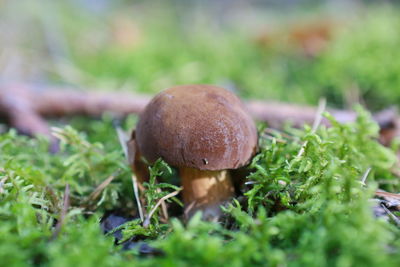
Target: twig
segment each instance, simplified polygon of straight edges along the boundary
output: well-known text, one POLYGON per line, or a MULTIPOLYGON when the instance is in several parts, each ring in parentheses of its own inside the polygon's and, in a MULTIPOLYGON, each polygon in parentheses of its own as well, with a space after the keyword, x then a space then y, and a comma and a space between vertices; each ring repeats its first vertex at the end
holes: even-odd
POLYGON ((0 86, 0 114, 3 114, 12 126, 16 128, 20 133, 33 136, 42 135, 49 137, 51 141, 50 152, 58 152, 58 141, 51 136, 49 126, 45 120, 36 110, 30 96, 31 93, 28 88, 21 86, 22 87, 13 86, 9 87, 5 86, 0 86))
POLYGON ((382 207, 385 211, 396 224, 398 226, 400 226, 400 219, 396 216, 387 208, 386 207, 382 202, 381 205, 382 207))
POLYGON ((392 193, 381 190, 379 190, 375 192, 375 195, 381 197, 386 197, 393 198, 399 201, 400 203, 400 194, 392 193))
POLYGON ((54 240, 58 236, 60 232, 70 205, 70 187, 68 183, 65 188, 63 200, 63 206, 60 215, 59 219, 55 227, 55 229, 52 236, 50 240, 54 240))
POLYGON ((386 203, 385 203, 389 208, 393 207, 397 209, 395 210, 400 210, 400 194, 397 194, 388 192, 381 190, 377 190, 375 193, 375 195, 384 200, 385 200, 386 203))
POLYGON ((116 174, 112 174, 114 175, 111 175, 98 186, 97 187, 88 197, 87 202, 93 201, 98 198, 102 191, 113 181, 116 176, 116 174))
MULTIPOLYGON (((52 87, 42 88, 36 88, 29 84, 0 84, 0 114, 7 118, 11 126, 16 128, 21 132, 33 136, 39 134, 49 136, 52 141, 52 150, 57 150, 57 143, 51 135, 48 124, 43 118, 48 117, 57 117, 79 115, 83 115, 99 117, 105 112, 112 112, 117 115, 137 114, 141 113, 150 100, 151 96, 137 95, 126 92, 109 92, 79 91, 73 88, 56 88, 52 87)), ((314 127, 320 124, 329 125, 329 121, 321 116, 321 112, 313 107, 267 101, 252 101, 244 101, 251 115, 257 120, 265 122, 272 128, 280 128, 284 122, 291 122, 294 127, 300 127, 314 122, 314 127)), ((385 110, 377 114, 374 118, 383 129, 389 129, 391 133, 389 137, 385 137, 385 143, 394 135, 398 135, 399 124, 396 111, 390 108, 390 112, 385 110)), ((354 111, 329 109, 329 111, 336 120, 342 123, 355 121, 357 115, 354 111)))
POLYGON ((194 201, 190 203, 184 210, 184 216, 185 218, 189 218, 189 216, 188 216, 190 212, 194 207, 196 203, 196 201, 194 201))
MULTIPOLYGON (((152 96, 138 95, 126 92, 109 92, 79 91, 74 88, 56 88, 52 87, 44 88, 35 88, 28 84, 5 84, 0 87, 0 112, 9 115, 11 111, 7 107, 29 108, 34 113, 40 116, 47 117, 56 117, 76 115, 101 116, 105 111, 111 111, 118 115, 135 114, 141 113, 150 100, 152 96)), ((314 107, 268 101, 256 101, 245 101, 246 106, 255 119, 266 122, 273 128, 278 128, 286 121, 290 121, 297 127, 314 121, 317 124, 329 124, 329 122, 321 117, 315 120, 316 111, 314 107)), ((355 112, 347 110, 338 110, 330 109, 329 112, 340 122, 347 122, 354 121, 358 115, 355 112)), ((390 109, 390 113, 384 111, 380 117, 379 112, 375 119, 382 126, 389 125, 397 116, 396 112, 390 109)))
POLYGON ((149 223, 150 225, 150 220, 152 216, 157 209, 161 204, 163 202, 166 200, 175 196, 183 189, 181 188, 179 188, 179 189, 169 194, 168 194, 160 199, 149 213, 146 218, 144 222, 143 223, 143 227, 148 227, 149 223))

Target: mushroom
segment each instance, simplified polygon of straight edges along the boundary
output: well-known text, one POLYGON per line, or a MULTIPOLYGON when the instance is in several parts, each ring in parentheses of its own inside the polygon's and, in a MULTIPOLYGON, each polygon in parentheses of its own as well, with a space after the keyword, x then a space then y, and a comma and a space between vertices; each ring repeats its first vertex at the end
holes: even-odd
POLYGON ((228 169, 236 169, 247 164, 257 149, 257 130, 254 122, 238 97, 225 89, 210 85, 184 85, 170 88, 163 91, 154 97, 140 116, 136 130, 136 143, 141 155, 149 162, 154 162, 160 157, 170 165, 178 168, 183 188, 183 200, 190 218, 196 211, 202 210, 204 219, 211 219, 218 218, 221 212, 220 205, 231 198, 235 192, 228 169))

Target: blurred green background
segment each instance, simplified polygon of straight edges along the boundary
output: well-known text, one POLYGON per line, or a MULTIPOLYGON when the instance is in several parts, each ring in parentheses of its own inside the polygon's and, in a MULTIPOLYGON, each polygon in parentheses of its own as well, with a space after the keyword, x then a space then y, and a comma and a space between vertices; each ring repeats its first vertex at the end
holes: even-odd
POLYGON ((152 94, 171 86, 190 83, 208 83, 220 85, 234 91, 244 98, 271 99, 315 105, 321 97, 326 97, 330 106, 344 108, 360 102, 372 110, 377 110, 400 103, 400 13, 395 1, 232 1, 181 1, 175 0, 161 1, 149 1, 65 0, 61 1, 1 0, 0 5, 0 78, 2 82, 23 81, 39 84, 60 84, 84 89, 119 90, 130 90, 142 93, 152 94))

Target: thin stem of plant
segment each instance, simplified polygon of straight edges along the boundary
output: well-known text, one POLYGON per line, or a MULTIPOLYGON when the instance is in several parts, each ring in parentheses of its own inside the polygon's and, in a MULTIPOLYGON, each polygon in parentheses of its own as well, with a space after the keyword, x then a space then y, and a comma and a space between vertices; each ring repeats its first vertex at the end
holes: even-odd
POLYGON ((173 197, 177 195, 182 189, 183 188, 179 188, 179 189, 169 194, 168 194, 160 199, 152 209, 147 216, 144 222, 143 223, 143 227, 148 227, 149 223, 150 225, 150 220, 152 216, 157 209, 161 204, 162 203, 168 199, 173 197))
MULTIPOLYGON (((135 198, 141 222, 145 221, 144 220, 144 214, 140 198, 138 187, 138 183, 136 175, 132 173, 131 179, 135 198)), ((126 133, 121 127, 117 126, 115 127, 118 137, 119 141, 127 161, 129 164, 129 159, 127 143, 129 141, 129 137, 126 133)))
POLYGON ((369 174, 371 170, 371 167, 369 167, 364 173, 361 179, 361 183, 364 185, 365 185, 366 179, 367 179, 369 174))
POLYGON ((127 134, 121 127, 117 126, 115 128, 118 136, 119 142, 121 146, 124 153, 126 159, 128 159, 128 150, 127 143, 129 140, 129 136, 127 134))
MULTIPOLYGON (((318 109, 317 110, 313 124, 311 131, 311 133, 315 133, 317 130, 322 121, 323 116, 322 115, 326 108, 326 100, 325 98, 321 98, 319 101, 318 109)), ((297 157, 301 157, 305 150, 306 145, 307 147, 308 141, 305 141, 302 145, 297 155, 297 157)))
MULTIPOLYGON (((163 202, 162 200, 161 205, 161 207, 162 213, 164 217, 165 220, 168 220, 169 216, 168 215, 167 207, 164 200, 163 202)), ((161 191, 161 189, 159 188, 157 188, 157 192, 160 193, 161 191)))
POLYGON ((51 240, 54 240, 59 234, 64 223, 66 215, 68 211, 70 204, 70 187, 68 183, 65 188, 63 200, 63 206, 60 215, 59 219, 55 227, 55 229, 51 238, 51 240))
POLYGON ((135 174, 132 174, 131 178, 132 178, 133 189, 135 197, 135 199, 137 204, 139 215, 142 223, 144 220, 143 209, 141 203, 139 194, 137 178, 135 174))

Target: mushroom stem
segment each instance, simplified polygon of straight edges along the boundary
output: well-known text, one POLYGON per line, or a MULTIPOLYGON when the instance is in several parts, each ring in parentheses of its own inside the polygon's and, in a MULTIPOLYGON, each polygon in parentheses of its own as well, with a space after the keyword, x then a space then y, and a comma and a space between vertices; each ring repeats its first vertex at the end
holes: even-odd
POLYGON ((195 213, 200 210, 203 212, 203 218, 209 220, 216 220, 221 214, 220 206, 225 201, 229 200, 234 194, 234 189, 229 172, 227 170, 217 171, 200 170, 192 168, 182 168, 179 169, 183 188, 183 199, 185 206, 189 209, 188 213, 188 217, 190 217, 195 213))

